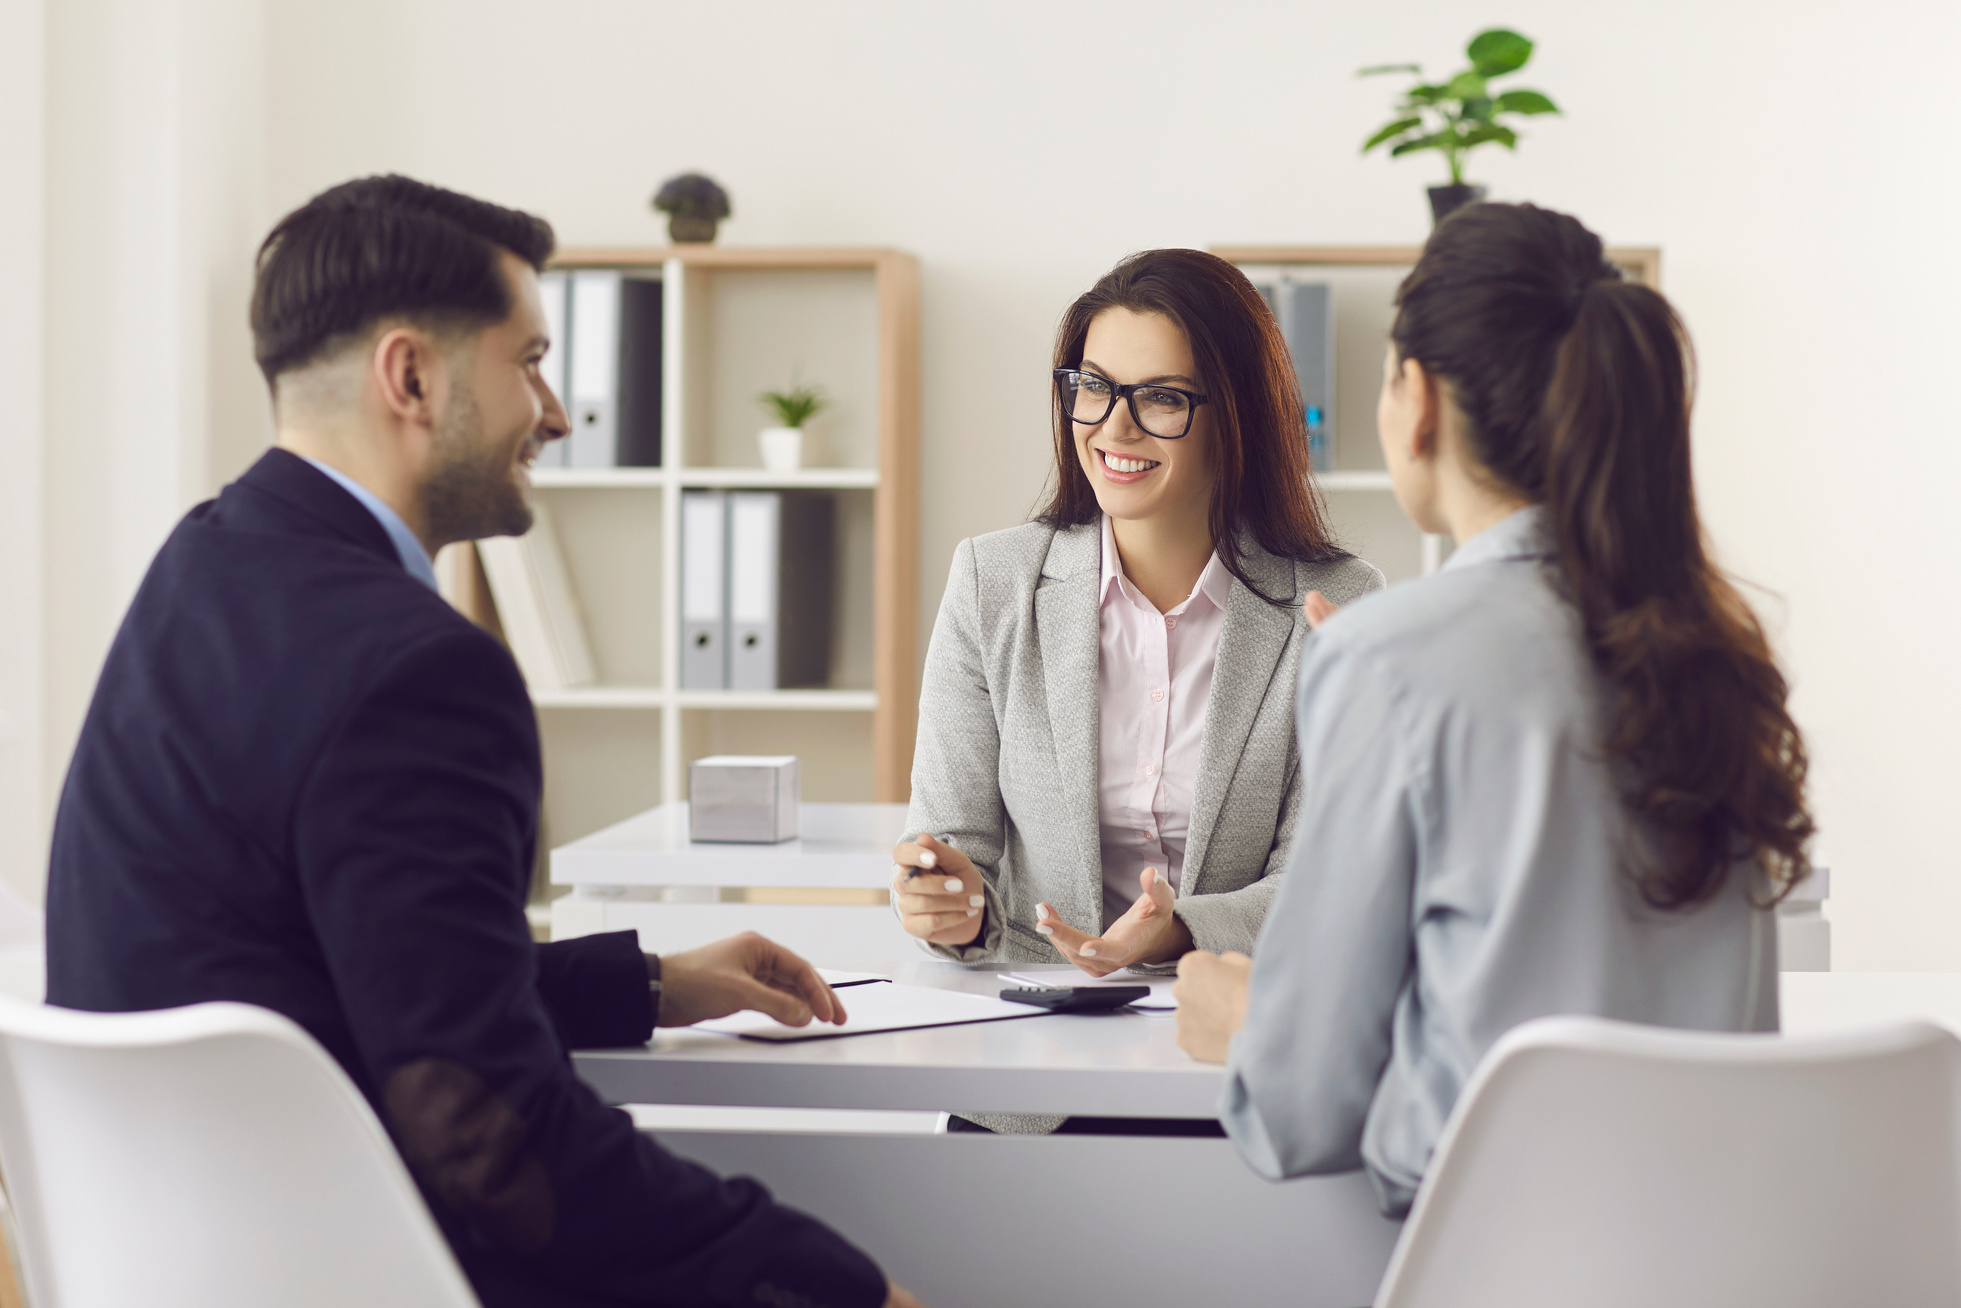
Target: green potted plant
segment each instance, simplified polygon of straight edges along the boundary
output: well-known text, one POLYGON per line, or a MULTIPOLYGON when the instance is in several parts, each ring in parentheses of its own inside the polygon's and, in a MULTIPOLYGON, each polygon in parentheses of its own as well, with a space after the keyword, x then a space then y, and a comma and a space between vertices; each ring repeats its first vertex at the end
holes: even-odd
POLYGON ((670 239, 676 243, 707 243, 714 241, 718 223, 730 216, 732 209, 727 192, 709 177, 694 172, 672 177, 662 184, 651 203, 654 210, 668 214, 670 239))
POLYGON ((771 471, 794 471, 815 459, 815 446, 805 429, 805 424, 828 404, 819 386, 793 384, 788 390, 763 392, 758 397, 759 402, 778 420, 778 426, 763 429, 759 436, 763 465, 771 471))
POLYGON ((1472 149, 1495 143, 1515 150, 1518 135, 1499 118, 1562 112, 1541 92, 1523 89, 1494 90, 1489 82, 1522 69, 1535 49, 1532 40, 1507 29, 1489 29, 1475 36, 1467 46, 1470 67, 1441 82, 1423 82, 1420 64, 1381 65, 1358 70, 1358 77, 1407 72, 1419 78, 1396 107, 1397 117, 1375 133, 1362 145, 1363 154, 1387 144, 1392 157, 1433 150, 1443 154, 1449 166, 1449 184, 1427 188, 1435 222, 1439 222, 1459 206, 1485 198, 1486 187, 1465 183, 1463 162, 1472 149))

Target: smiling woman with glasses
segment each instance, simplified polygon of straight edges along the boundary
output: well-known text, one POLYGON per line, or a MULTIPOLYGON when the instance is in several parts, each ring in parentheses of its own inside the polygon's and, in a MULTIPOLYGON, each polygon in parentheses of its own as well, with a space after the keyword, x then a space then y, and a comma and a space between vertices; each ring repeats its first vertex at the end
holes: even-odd
POLYGON ((1060 326, 1053 366, 1055 472, 1049 500, 1036 521, 959 545, 926 660, 907 839, 895 849, 894 904, 904 928, 941 956, 967 961, 1068 962, 1095 976, 1127 966, 1170 966, 1191 948, 1250 951, 1277 886, 1302 794, 1293 731, 1295 670, 1322 612, 1381 586, 1381 573, 1334 542, 1309 471, 1302 403, 1288 354, 1267 303, 1234 266, 1197 250, 1157 250, 1130 256, 1073 303, 1060 326))

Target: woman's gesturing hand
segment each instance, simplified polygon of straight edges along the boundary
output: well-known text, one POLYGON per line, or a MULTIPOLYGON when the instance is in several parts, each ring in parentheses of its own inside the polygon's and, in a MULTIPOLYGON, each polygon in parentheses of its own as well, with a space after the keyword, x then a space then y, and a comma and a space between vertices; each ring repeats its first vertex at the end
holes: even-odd
POLYGON ((1155 869, 1146 869, 1139 877, 1142 892, 1130 908, 1099 937, 1090 937, 1064 923, 1047 902, 1037 904, 1037 931, 1050 939, 1063 958, 1091 975, 1101 977, 1132 964, 1170 962, 1193 947, 1192 935, 1175 913, 1172 888, 1155 869))
POLYGON ((961 850, 923 832, 915 841, 899 843, 894 849, 895 872, 890 886, 903 928, 911 935, 933 944, 962 945, 972 943, 982 930, 985 899, 981 875, 961 850))
POLYGON ((1339 612, 1339 608, 1318 591, 1311 591, 1304 598, 1302 608, 1311 629, 1317 629, 1331 617, 1339 612))

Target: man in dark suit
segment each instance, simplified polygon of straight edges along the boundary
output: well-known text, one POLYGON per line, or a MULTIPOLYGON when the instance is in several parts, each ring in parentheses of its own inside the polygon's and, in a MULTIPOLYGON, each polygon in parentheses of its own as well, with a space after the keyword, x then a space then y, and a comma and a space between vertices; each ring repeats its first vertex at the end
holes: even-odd
POLYGON ((446 543, 528 529, 528 466, 568 425, 539 368, 547 341, 536 273, 553 247, 550 227, 533 217, 395 176, 345 183, 284 218, 261 249, 251 311, 257 358, 273 390, 279 446, 179 525, 157 556, 111 648, 64 787, 54 836, 48 906, 48 999, 71 1008, 120 1012, 230 999, 274 1008, 304 1026, 347 1069, 387 1126, 486 1305, 905 1305, 914 1302, 844 1239, 745 1180, 725 1181, 666 1152, 574 1078, 568 1048, 644 1043, 653 1029, 755 1007, 789 1022, 843 1019, 838 999, 804 961, 753 934, 662 959, 642 955, 631 931, 535 946, 523 910, 536 844, 541 767, 534 712, 509 653, 437 597, 429 556, 446 543))

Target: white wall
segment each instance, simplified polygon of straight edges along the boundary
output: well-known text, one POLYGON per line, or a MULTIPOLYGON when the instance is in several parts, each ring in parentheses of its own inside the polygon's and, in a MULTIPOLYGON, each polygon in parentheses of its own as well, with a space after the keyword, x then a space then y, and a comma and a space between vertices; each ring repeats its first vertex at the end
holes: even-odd
MULTIPOLYGON (((263 140, 177 138, 235 171, 222 204, 265 220, 330 182, 395 168, 546 213, 567 245, 661 241, 646 200, 662 177, 689 167, 712 171, 735 195, 727 243, 892 244, 918 253, 924 269, 924 604, 929 618, 953 542, 1022 519, 1044 476, 1046 371, 1051 329, 1067 301, 1125 251, 1164 244, 1417 242, 1428 226, 1420 191, 1438 165, 1357 157, 1358 141, 1384 119, 1391 84, 1353 79, 1356 65, 1418 58, 1440 71, 1476 28, 1501 18, 1542 42, 1525 82, 1553 94, 1569 116, 1533 124, 1518 156, 1481 155, 1472 172, 1499 196, 1574 210, 1615 243, 1662 245, 1666 286, 1696 334, 1704 373, 1697 448, 1705 518, 1726 562, 1767 589, 1761 606, 1787 658, 1816 762, 1815 801, 1834 869, 1840 965, 1855 968, 1961 968, 1961 856, 1938 816, 1961 781, 1956 590, 1945 541, 1961 448, 1945 381, 1961 338, 1953 312, 1961 276, 1943 255, 1957 206, 1956 173, 1935 148, 1961 11, 1939 2, 1585 5, 1513 0, 1500 12, 1458 0, 1373 5, 1267 0, 1212 5, 1058 0, 927 6, 912 0, 705 0, 701 2, 449 0, 229 0, 238 25, 265 24, 241 62, 263 76, 263 140)), ((212 388, 237 397, 245 242, 225 238, 231 260, 191 260, 211 308, 203 329, 212 388)), ((49 662, 90 671, 127 579, 116 567, 51 570, 50 588, 89 612, 49 662)), ((263 429, 250 402, 212 404, 211 474, 241 467, 263 429)), ((77 502, 50 498, 50 535, 76 531, 77 502)), ((51 259, 52 294, 87 270, 51 259)), ((63 0, 105 14, 113 0, 63 0)))

